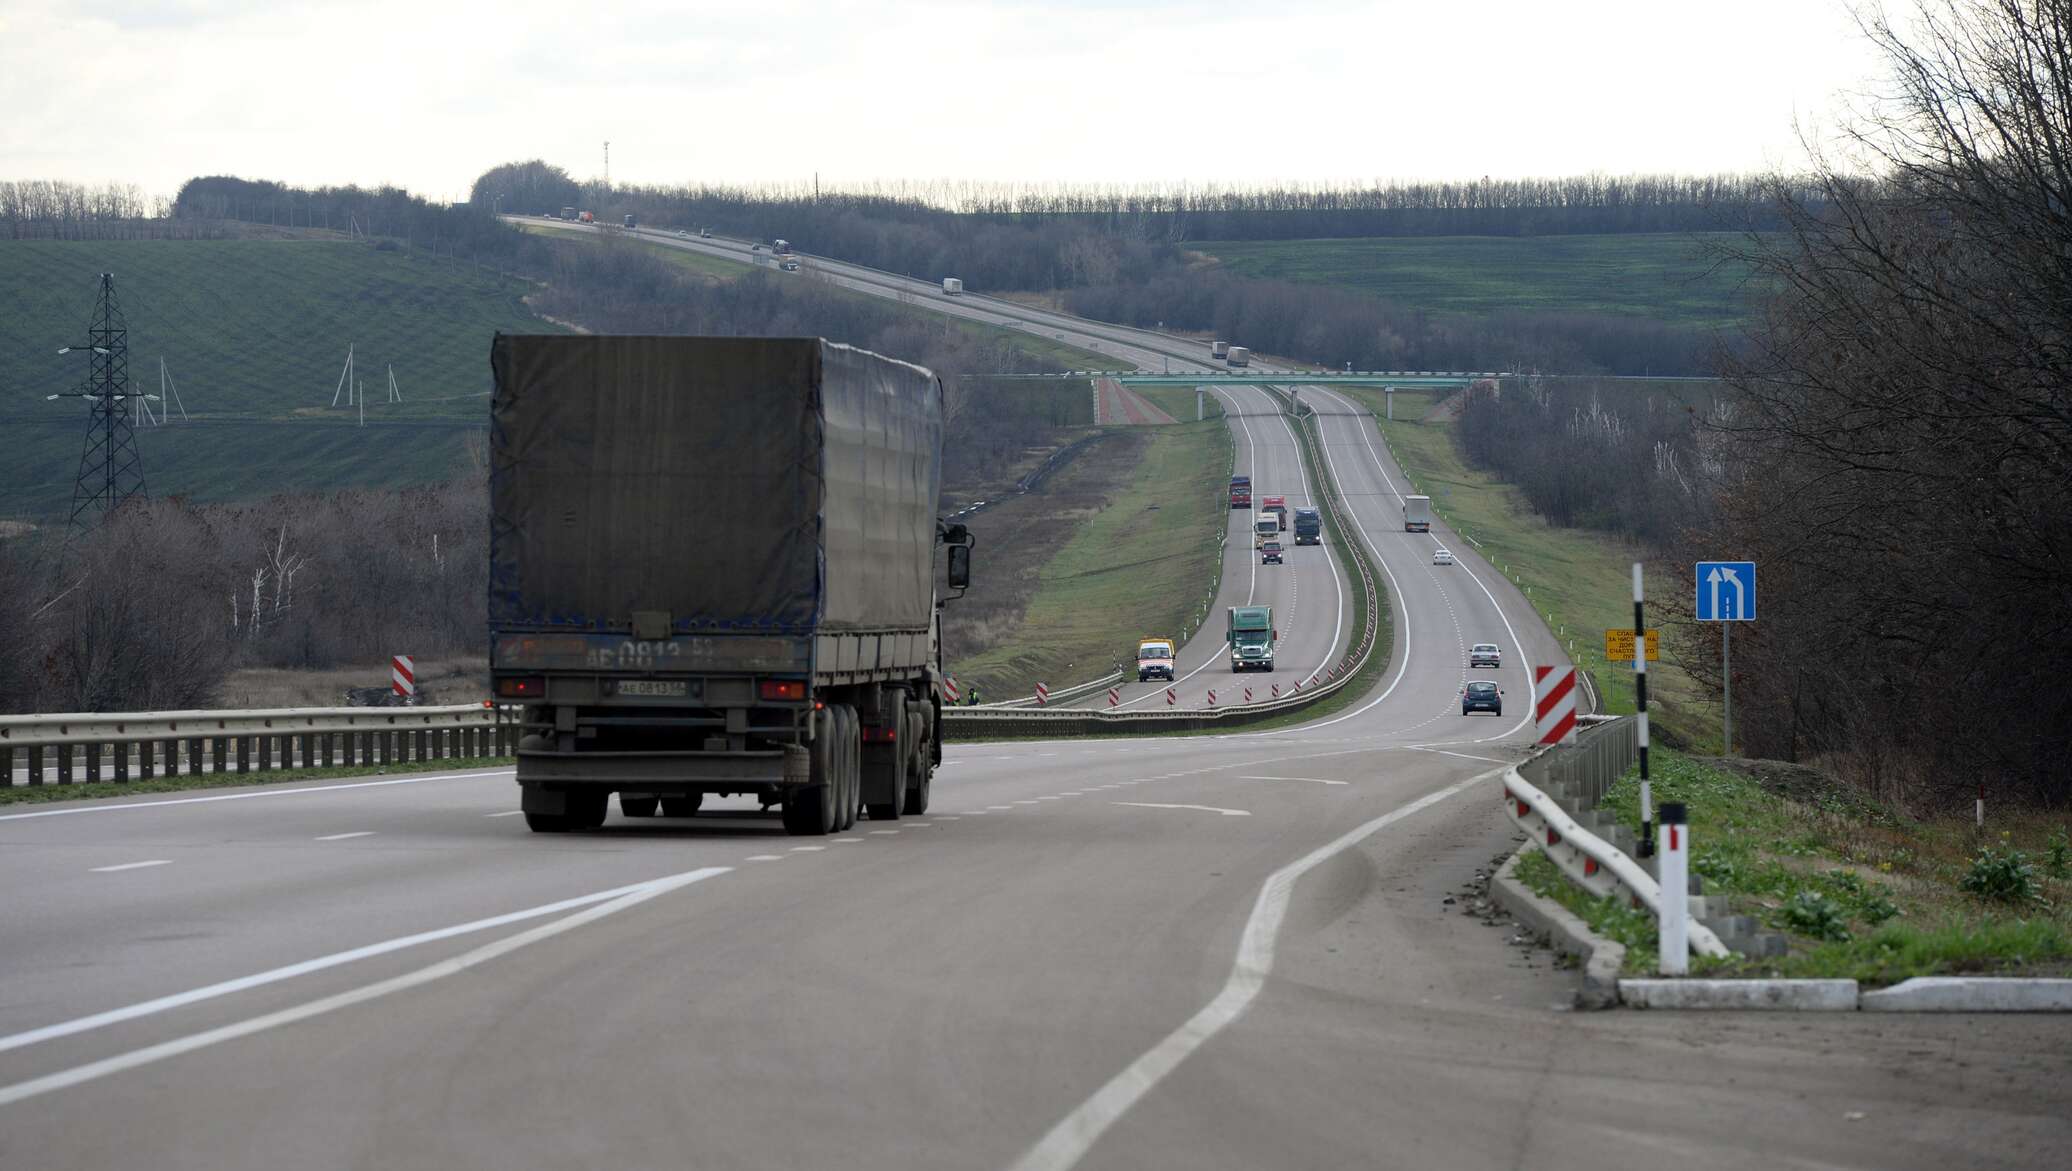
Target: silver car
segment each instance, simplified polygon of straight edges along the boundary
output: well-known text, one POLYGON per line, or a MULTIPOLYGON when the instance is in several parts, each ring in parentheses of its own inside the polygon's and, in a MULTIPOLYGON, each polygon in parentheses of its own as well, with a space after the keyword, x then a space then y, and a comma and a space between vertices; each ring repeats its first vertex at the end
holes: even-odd
POLYGON ((1481 643, 1472 645, 1469 652, 1469 668, 1501 668, 1501 651, 1496 644, 1481 643))

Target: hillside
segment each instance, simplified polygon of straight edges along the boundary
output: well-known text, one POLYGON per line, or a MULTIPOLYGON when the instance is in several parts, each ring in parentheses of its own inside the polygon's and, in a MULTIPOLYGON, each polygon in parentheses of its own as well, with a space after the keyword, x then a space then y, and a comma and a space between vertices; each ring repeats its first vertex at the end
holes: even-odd
POLYGON ((79 356, 56 356, 58 346, 81 341, 93 308, 98 273, 111 270, 130 331, 131 377, 148 392, 158 391, 160 357, 170 368, 191 422, 138 432, 151 493, 216 500, 290 491, 427 482, 447 477, 465 459, 464 437, 481 415, 488 388, 487 341, 496 330, 556 331, 524 307, 527 284, 457 261, 335 238, 207 241, 10 241, 0 244, 0 413, 8 431, 10 459, 0 464, 0 517, 51 518, 68 510, 84 421, 82 405, 43 397, 75 388, 86 370, 79 356), (365 429, 344 406, 330 407, 349 344, 369 401, 365 429), (386 402, 390 365, 405 401, 386 402))
POLYGON ((1215 241, 1192 245, 1237 275, 1350 288, 1434 313, 1480 316, 1508 310, 1603 313, 1643 317, 1678 325, 1734 326, 1747 316, 1743 271, 1706 254, 1707 244, 1732 240, 1729 236, 1674 233, 1647 234, 1486 237, 1327 239, 1283 241, 1215 241))

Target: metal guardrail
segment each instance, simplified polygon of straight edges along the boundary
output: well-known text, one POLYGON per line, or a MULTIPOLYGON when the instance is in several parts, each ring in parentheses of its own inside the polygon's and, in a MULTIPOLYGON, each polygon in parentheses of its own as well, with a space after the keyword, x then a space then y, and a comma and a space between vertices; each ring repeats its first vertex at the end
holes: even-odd
POLYGON ((509 706, 485 704, 414 707, 365 707, 123 713, 74 713, 0 717, 0 786, 14 785, 16 767, 26 766, 28 785, 42 785, 54 770, 56 782, 147 779, 162 775, 265 771, 284 768, 333 767, 511 755, 514 751, 519 727, 509 706))
POLYGON ((946 739, 1055 735, 1094 735, 1231 728, 1259 722, 1312 705, 1347 685, 1365 666, 1375 647, 1379 622, 1379 595, 1376 575, 1339 498, 1337 486, 1320 475, 1325 466, 1313 425, 1306 419, 1297 429, 1313 469, 1319 469, 1319 496, 1332 520, 1340 548, 1364 585, 1365 604, 1358 641, 1338 663, 1309 677, 1324 680, 1312 688, 1258 703, 1177 711, 1122 712, 1118 711, 985 708, 944 708, 946 739))
MULTIPOLYGON (((1504 774, 1502 796, 1511 819, 1532 837, 1563 872, 1595 896, 1619 896, 1659 917, 1661 898, 1660 885, 1636 861, 1577 822, 1561 806, 1514 767, 1504 774)), ((1693 919, 1688 926, 1690 951, 1708 957, 1725 957, 1729 951, 1713 931, 1693 919)))
MULTIPOLYGON (((1114 685, 1123 679, 1123 671, 1116 670, 1100 678, 1049 692, 1048 702, 1055 704, 1067 703, 1103 687, 1114 685)), ((972 705, 972 710, 1025 709, 1037 706, 1037 696, 1031 695, 988 705, 972 705)))
POLYGON ((1581 810, 1594 809, 1613 785, 1638 759, 1637 721, 1630 717, 1614 717, 1586 725, 1578 732, 1574 741, 1553 752, 1545 753, 1520 766, 1520 771, 1538 787, 1569 797, 1571 807, 1581 810))

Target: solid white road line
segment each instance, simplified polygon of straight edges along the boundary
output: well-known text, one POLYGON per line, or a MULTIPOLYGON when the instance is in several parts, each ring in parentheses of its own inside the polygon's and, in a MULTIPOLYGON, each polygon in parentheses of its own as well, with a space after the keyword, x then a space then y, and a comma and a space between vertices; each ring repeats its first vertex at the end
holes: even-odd
POLYGON ((642 883, 616 898, 413 972, 321 999, 0 1088, 0 1106, 11 1104, 329 1013, 453 976, 535 943, 550 939, 646 902, 674 890, 729 871, 727 867, 708 867, 642 883))
POLYGON ((1116 805, 1146 808, 1201 811, 1216 813, 1225 816, 1250 816, 1249 811, 1194 804, 1180 804, 1125 802, 1111 802, 1116 805))
POLYGON ((370 836, 374 836, 376 831, 355 831, 321 836, 313 839, 317 841, 337 841, 370 836))
POLYGON ((1511 762, 1497 758, 1451 751, 1437 748, 1413 746, 1405 746, 1410 750, 1451 756, 1465 759, 1502 764, 1507 764, 1511 762))
POLYGON ((99 873, 113 873, 160 866, 170 864, 172 860, 148 860, 122 864, 90 868, 90 872, 99 873))
POLYGON ((1297 781, 1342 786, 1350 783, 1346 781, 1318 778, 1296 777, 1265 776, 1241 776, 1236 779, 1255 780, 1274 780, 1297 781))
POLYGON ((0 1038, 0 1053, 18 1048, 172 1010, 200 1002, 424 944, 488 930, 572 910, 611 900, 645 888, 648 883, 636 883, 499 915, 383 941, 250 975, 149 1000, 0 1038))
POLYGON ((100 803, 49 810, 0 815, 0 821, 6 821, 131 810, 265 798, 273 798, 459 779, 472 779, 514 775, 514 769, 503 769, 391 779, 343 784, 285 789, 268 789, 148 802, 100 803))
POLYGON ((1243 1015, 1262 988, 1275 960, 1275 935, 1285 915, 1295 883, 1309 871, 1389 825, 1447 799, 1496 774, 1487 772, 1437 791, 1369 821, 1274 872, 1263 885, 1244 930, 1230 975, 1218 995, 1186 1022, 1120 1072, 1056 1124, 1012 1166, 1011 1171, 1064 1171, 1076 1165, 1110 1127, 1195 1051, 1243 1015))
POLYGON ((492 819, 509 817, 522 815, 523 810, 508 810, 494 813, 485 814, 484 817, 492 819))

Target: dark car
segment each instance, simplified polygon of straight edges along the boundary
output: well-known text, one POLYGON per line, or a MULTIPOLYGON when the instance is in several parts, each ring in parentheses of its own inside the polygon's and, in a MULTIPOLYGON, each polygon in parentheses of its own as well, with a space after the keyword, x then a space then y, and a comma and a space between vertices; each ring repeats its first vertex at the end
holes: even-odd
POLYGON ((1278 565, 1283 564, 1283 555, 1282 546, 1276 542, 1265 542, 1260 547, 1261 565, 1270 564, 1278 565))
POLYGON ((1477 711, 1486 711, 1500 716, 1502 712, 1502 693, 1494 682, 1477 680, 1468 682, 1462 692, 1462 715, 1477 711))

